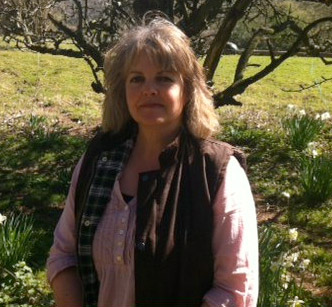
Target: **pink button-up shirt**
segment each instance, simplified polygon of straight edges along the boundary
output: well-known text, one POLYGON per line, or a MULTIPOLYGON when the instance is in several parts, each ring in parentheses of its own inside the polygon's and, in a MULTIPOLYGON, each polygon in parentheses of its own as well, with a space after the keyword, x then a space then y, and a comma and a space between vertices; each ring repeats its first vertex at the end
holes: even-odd
MULTIPOLYGON (((235 158, 231 157, 227 167, 224 180, 217 193, 214 206, 214 234, 212 240, 214 252, 214 281, 213 286, 204 297, 205 302, 214 307, 232 306, 241 307, 249 307, 256 306, 258 291, 258 250, 257 227, 254 202, 249 184, 245 173, 235 158)), ((136 198, 127 203, 123 200, 118 179, 112 191, 111 199, 97 228, 93 243, 93 257, 100 284, 98 307, 130 307, 135 305, 134 247, 135 239, 136 198)), ((77 265, 75 242, 74 196, 81 160, 75 169, 65 207, 54 233, 54 242, 47 263, 48 280, 51 284, 55 276, 68 267, 77 265)))

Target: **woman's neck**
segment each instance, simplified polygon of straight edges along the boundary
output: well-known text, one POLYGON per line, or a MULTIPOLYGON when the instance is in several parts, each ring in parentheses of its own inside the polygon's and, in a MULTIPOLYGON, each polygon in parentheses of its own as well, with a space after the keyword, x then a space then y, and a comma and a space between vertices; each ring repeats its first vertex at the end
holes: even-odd
POLYGON ((139 172, 140 171, 144 171, 156 169, 159 169, 159 157, 161 152, 171 143, 172 143, 178 134, 181 128, 174 129, 173 131, 166 131, 162 129, 144 129, 139 127, 138 133, 136 141, 135 146, 132 153, 131 160, 139 172))
POLYGON ((137 150, 145 157, 149 156, 151 157, 156 156, 158 157, 163 150, 171 143, 172 143, 178 134, 181 128, 179 127, 170 131, 166 131, 162 129, 147 129, 139 128, 138 134, 135 147, 137 147, 137 150))

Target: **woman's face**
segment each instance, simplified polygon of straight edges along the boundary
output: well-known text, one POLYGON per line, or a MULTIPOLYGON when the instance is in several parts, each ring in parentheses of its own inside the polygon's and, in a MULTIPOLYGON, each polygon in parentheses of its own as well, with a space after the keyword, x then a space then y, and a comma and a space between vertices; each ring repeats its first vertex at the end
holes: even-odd
POLYGON ((183 82, 179 74, 171 71, 165 71, 160 66, 155 64, 145 53, 141 53, 138 57, 130 69, 126 79, 126 98, 129 111, 131 116, 138 124, 140 128, 155 128, 163 127, 172 129, 176 129, 180 127, 182 123, 183 111, 186 101, 184 90, 183 82))

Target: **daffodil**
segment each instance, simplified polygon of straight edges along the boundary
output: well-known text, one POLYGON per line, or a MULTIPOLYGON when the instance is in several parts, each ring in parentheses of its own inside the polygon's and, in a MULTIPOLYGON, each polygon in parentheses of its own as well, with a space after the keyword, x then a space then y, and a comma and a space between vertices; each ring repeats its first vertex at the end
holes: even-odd
POLYGON ((321 114, 321 120, 327 120, 331 118, 331 116, 329 112, 324 112, 326 113, 321 114))
POLYGON ((4 224, 5 220, 6 222, 7 217, 3 215, 0 213, 0 225, 4 224))
POLYGON ((313 158, 316 158, 318 155, 318 151, 314 149, 313 151, 312 149, 312 154, 313 158))
POLYGON ((284 190, 281 194, 283 197, 284 195, 284 197, 289 199, 290 197, 290 193, 289 193, 285 191, 284 190))
POLYGON ((303 259, 300 264, 299 266, 301 270, 302 268, 303 272, 309 265, 311 261, 309 260, 311 259, 303 259))
POLYGON ((288 303, 290 307, 300 307, 303 303, 304 305, 304 301, 299 299, 298 296, 295 296, 293 300, 290 300, 286 302, 288 303))
POLYGON ((296 241, 298 237, 298 233, 297 228, 293 228, 289 229, 289 237, 290 241, 296 241))

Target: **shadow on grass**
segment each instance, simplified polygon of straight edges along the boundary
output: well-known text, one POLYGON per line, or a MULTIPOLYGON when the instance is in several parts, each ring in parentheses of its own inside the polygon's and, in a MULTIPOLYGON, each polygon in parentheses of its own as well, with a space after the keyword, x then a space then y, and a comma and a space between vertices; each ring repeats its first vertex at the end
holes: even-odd
POLYGON ((34 250, 32 260, 39 267, 43 266, 52 241, 52 232, 61 213, 62 209, 61 204, 65 198, 69 187, 72 171, 80 157, 84 151, 87 140, 83 137, 79 136, 71 136, 63 130, 41 134, 32 134, 20 133, 16 135, 12 132, 7 131, 3 132, 0 141, 0 180, 1 184, 0 195, 0 212, 5 213, 19 211, 29 214, 33 214, 35 222, 34 224, 35 232, 38 237, 36 246, 34 250))

